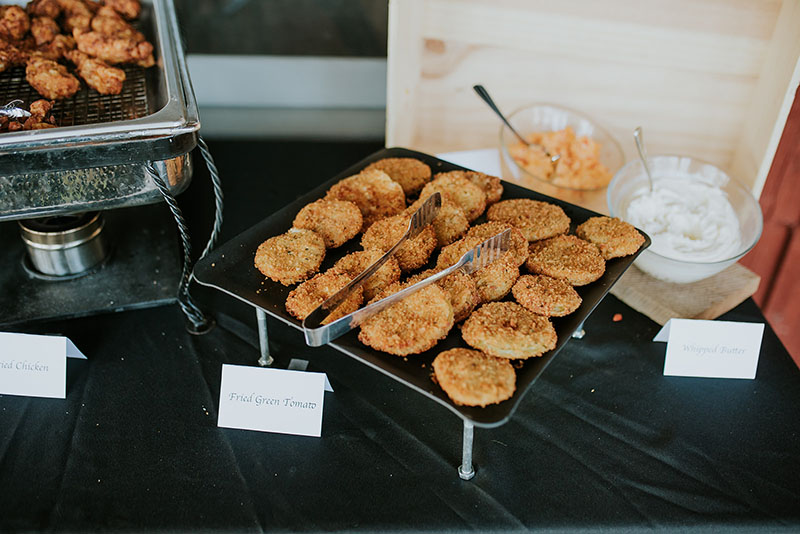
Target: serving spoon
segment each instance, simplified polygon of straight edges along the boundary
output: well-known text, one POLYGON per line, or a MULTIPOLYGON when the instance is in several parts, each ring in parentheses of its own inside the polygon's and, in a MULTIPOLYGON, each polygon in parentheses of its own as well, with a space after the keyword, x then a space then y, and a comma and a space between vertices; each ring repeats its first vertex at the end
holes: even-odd
POLYGON ((637 126, 633 133, 638 153, 649 181, 649 189, 652 194, 654 188, 652 175, 647 162, 647 158, 643 139, 642 128, 637 126))
POLYGON ((505 116, 499 109, 487 91, 481 84, 472 86, 474 90, 497 115, 519 140, 526 146, 531 147, 536 146, 542 150, 550 160, 554 167, 561 156, 557 154, 552 156, 547 149, 542 145, 531 143, 526 139, 513 127, 505 116))

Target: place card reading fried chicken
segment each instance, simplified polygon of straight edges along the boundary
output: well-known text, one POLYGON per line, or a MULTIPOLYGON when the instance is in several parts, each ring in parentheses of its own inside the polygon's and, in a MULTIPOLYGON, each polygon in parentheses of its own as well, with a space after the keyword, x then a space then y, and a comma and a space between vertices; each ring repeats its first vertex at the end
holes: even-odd
POLYGON ((17 333, 0 333, 0 394, 35 397, 58 398, 66 398, 66 357, 87 359, 68 338, 61 336, 34 335, 17 333))

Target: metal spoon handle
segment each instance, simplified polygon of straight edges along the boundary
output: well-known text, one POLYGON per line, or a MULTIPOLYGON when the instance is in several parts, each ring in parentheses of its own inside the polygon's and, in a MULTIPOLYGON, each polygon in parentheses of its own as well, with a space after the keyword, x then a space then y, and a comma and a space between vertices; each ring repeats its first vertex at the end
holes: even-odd
POLYGON ((544 146, 535 144, 532 143, 523 137, 509 122, 496 105, 486 89, 481 85, 474 85, 473 88, 475 91, 484 101, 498 116, 504 123, 521 142, 528 147, 536 146, 540 148, 550 160, 553 166, 553 172, 555 172, 555 166, 561 156, 558 154, 551 154, 544 146))
POLYGON ((473 88, 475 91, 497 115, 504 123, 516 136, 521 142, 527 146, 530 146, 530 142, 525 139, 510 123, 496 105, 486 89, 481 85, 474 85, 473 88))
POLYGON ((652 175, 647 162, 647 158, 643 139, 642 128, 638 126, 634 131, 634 137, 636 146, 641 160, 648 178, 651 193, 653 190, 653 180, 652 175))

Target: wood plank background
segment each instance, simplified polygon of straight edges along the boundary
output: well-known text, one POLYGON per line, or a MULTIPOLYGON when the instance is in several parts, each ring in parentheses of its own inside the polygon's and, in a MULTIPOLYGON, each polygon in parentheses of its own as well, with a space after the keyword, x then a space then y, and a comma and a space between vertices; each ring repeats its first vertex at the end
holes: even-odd
POLYGON ((791 354, 796 364, 800 367, 800 260, 800 89, 798 89, 760 200, 765 222, 761 239, 753 250, 740 262, 761 276, 761 285, 754 298, 761 308, 769 322, 791 354))

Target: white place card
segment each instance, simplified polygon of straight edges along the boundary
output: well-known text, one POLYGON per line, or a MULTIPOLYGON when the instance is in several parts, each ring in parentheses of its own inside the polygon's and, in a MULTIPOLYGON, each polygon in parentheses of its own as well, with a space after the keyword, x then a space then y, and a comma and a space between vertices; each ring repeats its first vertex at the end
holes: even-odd
POLYGON ((53 398, 66 398, 66 357, 87 359, 68 338, 61 336, 50 336, 0 332, 0 393, 12 395, 53 398))
MULTIPOLYGON (((309 362, 308 360, 298 359, 292 358, 289 363, 287 367, 288 370, 306 371, 308 366, 309 362)), ((326 374, 325 377, 325 381, 324 390, 327 391, 332 392, 334 391, 326 374)))
POLYGON ((298 435, 320 437, 321 433, 324 393, 326 378, 325 373, 319 373, 223 364, 220 394, 218 425, 220 427, 298 435))
POLYGON ((664 375, 695 377, 751 379, 755 378, 764 328, 764 323, 746 323, 738 322, 680 319, 671 319, 655 337, 653 341, 667 341, 667 347, 665 360, 664 375))

